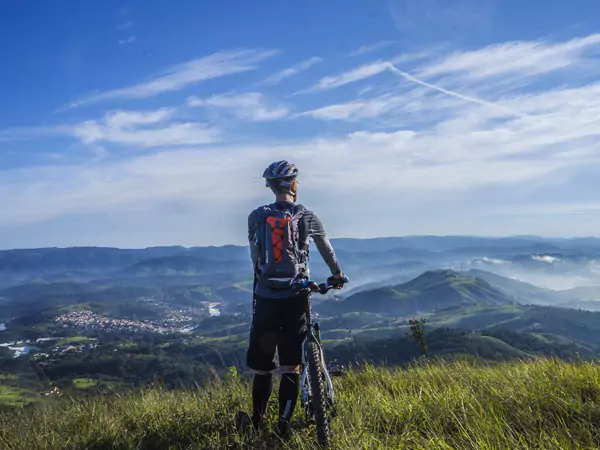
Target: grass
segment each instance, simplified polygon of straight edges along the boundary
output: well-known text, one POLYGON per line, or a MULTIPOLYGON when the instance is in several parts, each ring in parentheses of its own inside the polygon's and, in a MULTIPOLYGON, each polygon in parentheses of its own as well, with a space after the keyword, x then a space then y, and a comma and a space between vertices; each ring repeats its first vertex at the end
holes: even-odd
MULTIPOLYGON (((117 349, 126 350, 137 349, 140 345, 134 342, 127 341, 125 342, 120 342, 116 344, 117 349)), ((163 348, 168 346, 171 344, 169 343, 159 344, 159 348, 163 348)))
POLYGON ((0 372, 0 381, 6 381, 8 380, 15 381, 19 379, 19 376, 15 374, 1 374, 0 372))
MULTIPOLYGON (((339 414, 333 423, 334 449, 497 449, 502 448, 537 449, 600 448, 600 365, 585 362, 567 363, 550 359, 488 365, 465 362, 418 363, 406 369, 390 369, 368 366, 350 371, 334 381, 339 400, 339 414)), ((66 401, 56 404, 21 410, 0 416, 0 447, 8 449, 199 449, 286 448, 293 449, 316 448, 314 429, 296 426, 289 441, 284 444, 274 432, 268 431, 258 437, 247 439, 235 433, 233 417, 238 409, 250 409, 250 390, 247 382, 233 372, 227 379, 214 381, 205 389, 185 391, 146 390, 123 396, 108 396, 66 401)), ((273 429, 276 420, 274 399, 267 429, 273 429)), ((296 416, 300 419, 301 413, 297 407, 296 416)))
POLYGON ((73 380, 73 384, 75 388, 80 389, 89 389, 94 387, 98 385, 98 380, 93 379, 89 378, 76 378, 74 379, 73 380))
MULTIPOLYGON (((0 407, 19 407, 26 406, 39 401, 39 396, 37 396, 31 391, 14 386, 0 384, 0 407)), ((0 448, 2 448, 1 444, 0 448)))
POLYGON ((89 342, 90 338, 82 336, 73 336, 71 337, 67 337, 58 341, 55 345, 60 346, 68 344, 75 344, 85 342, 89 342))

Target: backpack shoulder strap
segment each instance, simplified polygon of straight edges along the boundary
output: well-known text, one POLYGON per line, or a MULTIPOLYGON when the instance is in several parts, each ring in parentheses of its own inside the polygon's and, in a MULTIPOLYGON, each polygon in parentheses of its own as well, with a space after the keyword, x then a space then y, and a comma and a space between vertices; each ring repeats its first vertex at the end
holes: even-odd
POLYGON ((302 205, 297 203, 291 212, 294 219, 299 218, 304 215, 307 211, 307 209, 302 205))

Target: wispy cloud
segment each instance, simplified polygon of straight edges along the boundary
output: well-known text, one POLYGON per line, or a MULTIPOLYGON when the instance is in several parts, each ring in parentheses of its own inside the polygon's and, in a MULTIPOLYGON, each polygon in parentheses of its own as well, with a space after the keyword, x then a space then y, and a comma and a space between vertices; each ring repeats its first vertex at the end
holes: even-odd
POLYGON ((110 143, 145 148, 169 146, 194 145, 213 143, 219 141, 221 137, 221 133, 219 129, 195 122, 177 122, 169 121, 173 116, 175 110, 166 108, 152 111, 113 111, 107 114, 100 120, 89 120, 70 127, 64 127, 64 130, 85 144, 110 143))
POLYGON ((456 98, 481 105, 499 109, 510 115, 525 117, 526 115, 518 111, 512 110, 502 105, 479 98, 462 94, 422 80, 416 77, 398 69, 391 64, 389 66, 389 70, 403 78, 411 82, 456 98))
POLYGON ((267 85, 275 85, 279 83, 285 79, 293 76, 303 71, 307 70, 311 67, 323 61, 323 59, 319 57, 312 57, 299 63, 274 74, 265 79, 263 83, 267 85))
POLYGON ((385 61, 378 61, 376 62, 367 64, 335 76, 329 76, 321 78, 319 81, 305 92, 316 92, 328 90, 340 87, 345 85, 351 83, 372 77, 389 69, 389 63, 385 61))
POLYGON ((308 116, 316 119, 325 120, 340 120, 357 121, 365 119, 378 117, 388 112, 398 106, 400 99, 395 99, 388 96, 382 96, 366 100, 360 100, 344 103, 330 105, 301 113, 297 117, 308 116))
MULTIPOLYGON (((239 221, 239 210, 249 210, 265 199, 260 174, 271 160, 288 158, 300 166, 303 174, 302 201, 322 208, 330 233, 359 236, 413 233, 465 233, 482 231, 499 234, 539 232, 539 217, 506 214, 542 204, 597 204, 592 187, 600 170, 600 84, 593 75, 600 67, 600 45, 594 35, 562 42, 535 41, 494 45, 474 50, 404 60, 381 60, 318 80, 315 89, 321 93, 339 87, 335 93, 305 97, 295 105, 284 104, 259 92, 233 93, 189 98, 186 105, 227 117, 217 128, 194 122, 181 122, 180 115, 198 110, 165 108, 147 111, 112 111, 98 119, 75 124, 61 131, 98 151, 98 163, 81 166, 66 160, 42 167, 1 172, 0 193, 2 215, 0 219, 5 243, 15 241, 3 231, 17 229, 19 223, 41 228, 44 221, 80 217, 84 225, 77 230, 93 229, 98 217, 109 217, 119 210, 119 221, 130 211, 126 229, 145 226, 151 232, 145 245, 177 241, 197 245, 197 235, 210 235, 210 243, 244 242, 244 224, 239 221), (327 137, 287 137, 251 138, 251 124, 244 124, 244 144, 226 140, 242 120, 250 122, 286 118, 328 121, 309 125, 327 130, 327 137), (180 230, 170 234, 164 232, 167 203, 186 211, 180 230), (352 192, 353 206, 370 212, 348 223, 347 206, 335 200, 341 192, 352 192), (118 158, 111 156, 122 147, 153 148, 152 152, 128 152, 118 158), (402 212, 403 220, 378 220, 389 217, 389 203, 402 212), (227 161, 227 174, 236 183, 223 183, 218 167, 227 161), (201 221, 207 210, 216 213, 201 221), (301 105, 305 112, 294 115, 301 105)), ((581 221, 576 214, 561 209, 555 232, 591 234, 597 221, 581 221)), ((0 131, 0 140, 28 135, 26 130, 0 131)), ((589 208, 589 215, 598 216, 597 208, 589 208)), ((80 236, 96 238, 90 230, 80 236)))
POLYGON ((289 113, 288 109, 282 106, 269 106, 263 94, 256 92, 236 94, 233 93, 217 95, 204 99, 193 97, 188 98, 187 103, 189 106, 215 108, 227 111, 230 114, 243 120, 256 122, 276 120, 286 117, 289 113))
MULTIPOLYGON (((260 199, 264 188, 259 179, 264 166, 273 159, 285 155, 302 167, 305 179, 301 195, 308 203, 329 204, 325 211, 327 223, 334 233, 361 235, 360 227, 372 228, 372 217, 378 215, 374 197, 384 204, 391 201, 405 212, 410 210, 412 201, 418 201, 420 208, 446 208, 444 202, 472 189, 491 188, 505 189, 534 181, 538 184, 553 173, 573 163, 551 157, 532 165, 523 160, 488 160, 505 144, 491 134, 484 139, 474 134, 461 139, 459 134, 440 130, 439 133, 404 131, 389 133, 358 132, 339 138, 311 140, 283 145, 220 146, 199 151, 195 149, 164 151, 127 160, 106 160, 95 166, 61 166, 22 170, 0 180, 1 198, 11 198, 11 202, 4 205, 0 225, 35 224, 69 214, 90 215, 130 211, 143 205, 149 210, 130 219, 128 227, 138 227, 145 223, 145 229, 157 233, 160 226, 150 218, 163 216, 162 203, 167 202, 189 205, 189 210, 198 212, 219 211, 218 220, 205 225, 213 228, 212 243, 236 242, 231 229, 217 225, 230 218, 234 224, 239 222, 239 208, 250 210, 254 203, 260 199), (335 196, 340 192, 353 192, 353 205, 371 211, 367 219, 353 221, 352 231, 338 219, 346 206, 335 208, 335 196), (214 170, 227 160, 227 176, 236 183, 223 183, 222 173, 214 170), (468 158, 467 153, 474 150, 478 157, 468 158), (240 206, 235 208, 221 208, 233 204, 240 206), (52 202, 44 202, 44 198, 52 198, 52 202)), ((175 239, 179 242, 193 242, 195 229, 186 229, 164 239, 175 239)), ((397 229, 385 228, 377 233, 399 233, 397 229)), ((425 209, 419 217, 427 216, 429 212, 425 209)), ((238 232, 243 236, 243 223, 238 232)))
POLYGON ((117 25, 116 28, 118 30, 125 30, 129 29, 134 26, 135 22, 131 20, 130 20, 117 25))
POLYGON ((132 99, 152 97, 166 92, 177 91, 207 80, 256 69, 259 62, 275 55, 277 51, 234 50, 215 53, 205 57, 192 60, 185 63, 172 66, 160 72, 150 80, 122 88, 108 91, 88 96, 69 104, 68 109, 86 104, 115 99, 132 99))
MULTIPOLYGON (((591 35, 562 42, 526 41, 493 45, 471 51, 453 53, 444 57, 427 58, 426 53, 422 58, 406 59, 404 54, 389 61, 378 61, 335 76, 324 77, 311 90, 325 90, 343 86, 349 83, 366 79, 384 72, 392 73, 410 84, 421 86, 432 92, 432 96, 427 100, 425 93, 418 103, 411 102, 407 85, 400 85, 384 94, 378 94, 346 102, 323 106, 300 114, 323 120, 356 120, 378 117, 402 110, 413 113, 415 105, 432 112, 437 108, 441 112, 446 106, 433 92, 437 92, 464 102, 456 104, 455 108, 465 109, 468 102, 486 108, 486 115, 535 119, 530 117, 524 104, 515 107, 510 95, 500 95, 506 87, 517 89, 513 95, 524 96, 518 88, 537 82, 557 70, 578 70, 579 83, 586 71, 592 74, 600 71, 596 58, 600 53, 600 35, 591 35), (400 69, 396 64, 413 63, 412 73, 400 69), (526 77, 531 81, 524 82, 526 77), (417 60, 420 64, 414 65, 417 60)), ((367 87, 372 91, 372 83, 367 87)))
POLYGON ((529 42, 511 42, 493 45, 478 50, 463 52, 457 52, 433 62, 421 70, 418 76, 425 77, 451 75, 461 75, 464 79, 471 80, 486 79, 503 76, 510 74, 517 74, 521 76, 531 76, 545 74, 564 68, 577 66, 583 63, 587 54, 598 55, 600 42, 600 33, 581 38, 577 38, 566 42, 553 43, 541 41, 529 42))
POLYGON ((135 36, 129 36, 129 37, 122 39, 118 41, 119 45, 126 45, 135 42, 136 38, 135 36))
POLYGON ((360 56, 365 54, 374 52, 383 48, 388 47, 397 43, 397 41, 381 41, 375 44, 367 45, 363 45, 348 55, 350 57, 360 56))

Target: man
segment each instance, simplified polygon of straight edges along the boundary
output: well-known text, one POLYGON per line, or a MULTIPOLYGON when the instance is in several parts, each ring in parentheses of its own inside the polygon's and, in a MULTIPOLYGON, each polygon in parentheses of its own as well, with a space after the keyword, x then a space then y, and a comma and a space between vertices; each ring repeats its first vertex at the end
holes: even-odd
POLYGON ((298 168, 286 161, 279 161, 271 164, 263 173, 267 186, 275 195, 275 203, 255 209, 248 217, 248 232, 254 272, 254 305, 249 347, 247 353, 247 364, 254 373, 252 392, 253 410, 251 421, 254 429, 259 430, 265 416, 272 388, 272 375, 276 368, 275 355, 277 350, 281 375, 279 394, 279 431, 282 436, 288 435, 290 422, 297 401, 299 390, 299 374, 302 361, 302 345, 307 329, 307 319, 310 309, 310 295, 294 289, 293 283, 309 279, 308 258, 311 237, 332 274, 328 281, 338 289, 342 289, 344 276, 330 242, 318 217, 302 205, 296 204, 298 187, 298 168))

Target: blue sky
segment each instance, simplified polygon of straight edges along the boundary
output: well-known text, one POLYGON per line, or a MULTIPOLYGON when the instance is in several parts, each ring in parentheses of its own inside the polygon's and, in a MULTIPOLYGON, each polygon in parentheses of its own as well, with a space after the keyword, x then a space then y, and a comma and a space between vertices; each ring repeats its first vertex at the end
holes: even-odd
POLYGON ((414 234, 542 235, 557 236, 595 235, 600 212, 596 181, 600 172, 600 33, 600 5, 597 1, 435 0, 308 0, 295 5, 279 1, 160 1, 44 2, 5 0, 0 6, 1 99, 0 118, 0 248, 82 245, 120 246, 244 244, 247 212, 271 199, 260 178, 263 168, 277 158, 295 161, 301 170, 301 201, 322 216, 330 235, 362 237, 414 234))

